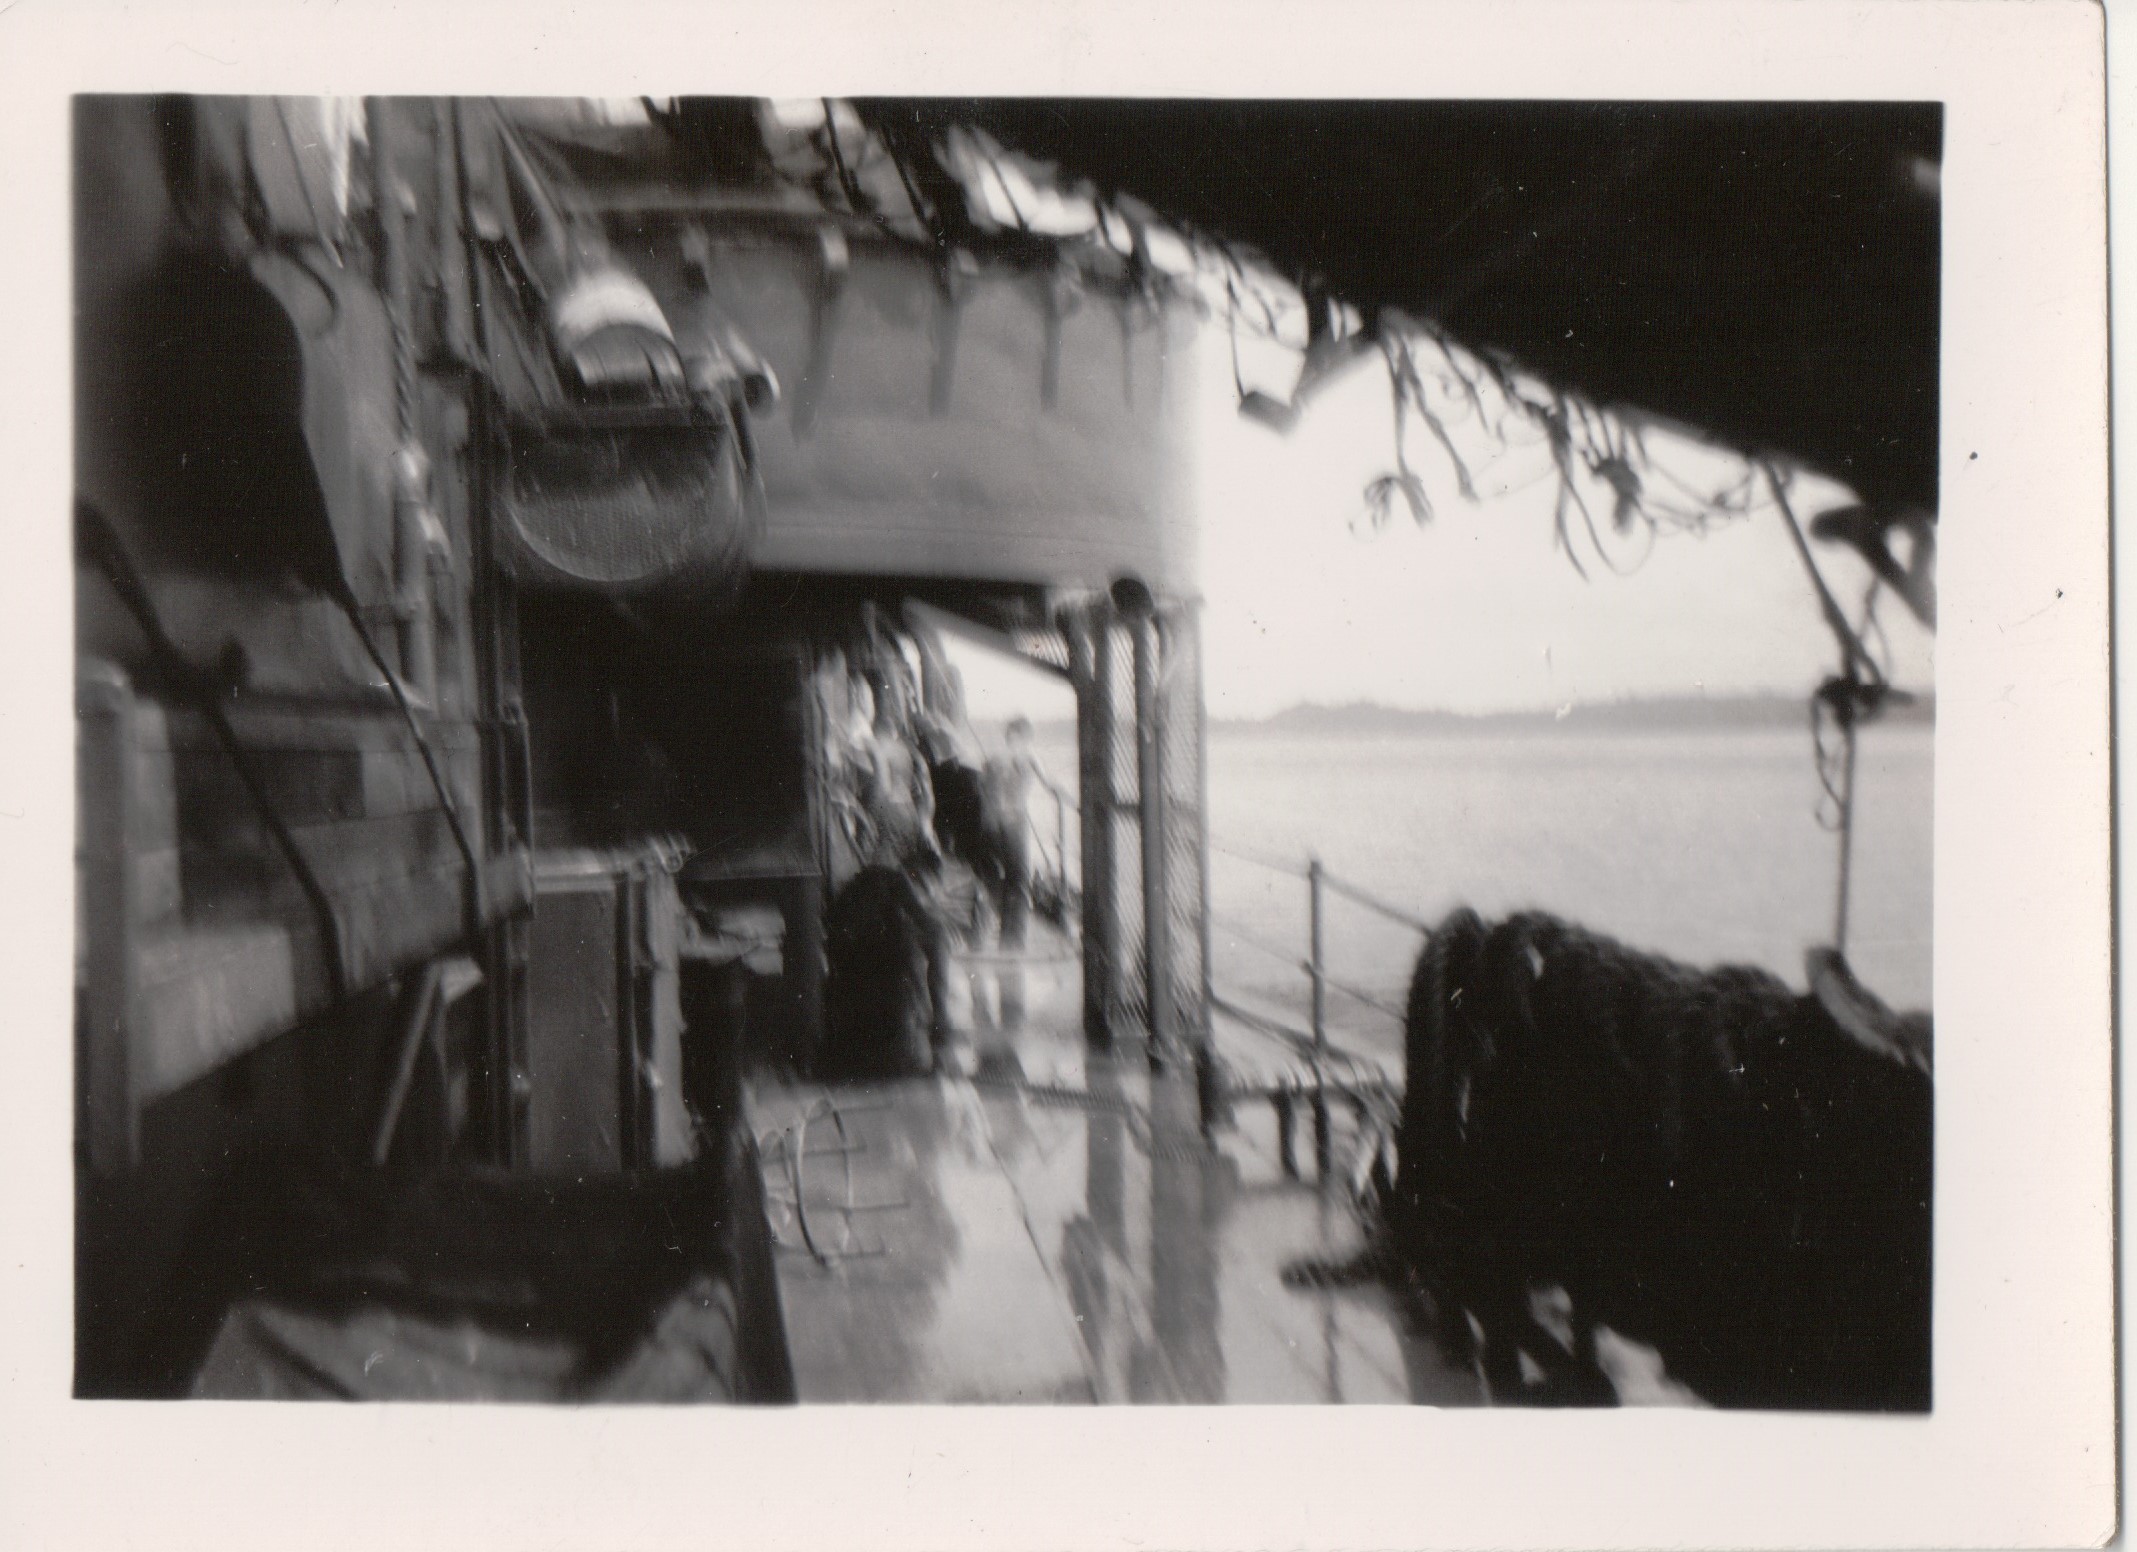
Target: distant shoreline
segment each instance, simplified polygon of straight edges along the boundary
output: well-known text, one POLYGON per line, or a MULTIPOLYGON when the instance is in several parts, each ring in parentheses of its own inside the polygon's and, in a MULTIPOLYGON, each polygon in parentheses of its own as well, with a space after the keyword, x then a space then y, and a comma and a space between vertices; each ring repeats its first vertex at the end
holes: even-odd
MULTIPOLYGON (((1491 735, 1556 732, 1686 733, 1805 729, 1809 715, 1807 696, 1747 695, 1743 696, 1675 697, 1575 703, 1564 711, 1529 710, 1477 713, 1392 707, 1368 700, 1337 704, 1299 703, 1262 718, 1212 718, 1211 732, 1238 735, 1491 735)), ((1891 705, 1874 726, 1934 726, 1934 696, 1928 694, 1911 703, 1891 705)), ((1073 735, 1073 722, 1048 722, 1041 732, 1073 735)))
MULTIPOLYGON (((1746 696, 1678 697, 1573 703, 1562 711, 1530 710, 1483 713, 1397 708, 1367 701, 1332 705, 1300 703, 1262 719, 1212 719, 1212 731, 1284 734, 1421 733, 1507 733, 1529 731, 1697 732, 1805 728, 1809 717, 1808 697, 1754 695, 1746 696)), ((1934 699, 1926 696, 1911 703, 1890 706, 1877 725, 1934 725, 1934 699)))

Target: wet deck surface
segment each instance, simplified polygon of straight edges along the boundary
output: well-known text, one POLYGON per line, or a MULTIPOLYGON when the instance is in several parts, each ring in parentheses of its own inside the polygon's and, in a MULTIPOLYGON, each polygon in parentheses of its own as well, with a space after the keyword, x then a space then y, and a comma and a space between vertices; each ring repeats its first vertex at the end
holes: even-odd
POLYGON ((1298 1287, 1282 1278, 1289 1264, 1346 1261, 1363 1246, 1361 1227, 1342 1195, 1284 1175, 1271 1108, 1245 1105, 1212 1147, 1201 1138, 1192 1081, 1151 1075, 1145 1060, 1089 1054, 1080 1031, 1076 964, 1063 957, 967 970, 974 999, 961 1075, 849 1087, 758 1081, 746 1105, 764 1160, 778 1283, 802 1401, 971 1402, 1362 1402, 1476 1405, 1484 1399, 1473 1368, 1444 1358, 1415 1309, 1385 1286, 1298 1287))

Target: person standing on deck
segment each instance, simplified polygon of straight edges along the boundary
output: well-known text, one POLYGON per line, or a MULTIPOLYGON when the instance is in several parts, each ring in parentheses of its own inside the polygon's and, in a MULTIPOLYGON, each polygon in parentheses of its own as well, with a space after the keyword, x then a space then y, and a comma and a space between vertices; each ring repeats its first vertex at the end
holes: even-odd
POLYGON ((1033 726, 1027 717, 1016 716, 1005 727, 1006 752, 988 759, 982 776, 983 822, 991 856, 990 881, 996 890, 1001 926, 1001 941, 1005 947, 1022 947, 1031 904, 1033 863, 1029 802, 1034 786, 1042 787, 1063 802, 1068 794, 1048 775, 1033 748, 1033 726))
POLYGON ((859 746, 858 793, 871 844, 863 862, 903 874, 916 892, 923 917, 931 1038, 938 1052, 954 1036, 949 1016, 950 950, 947 925, 937 890, 943 859, 934 835, 934 794, 928 766, 918 749, 903 684, 888 676, 873 693, 873 726, 859 746))
POLYGON ((885 695, 876 700, 873 724, 860 757, 860 797, 874 831, 874 853, 866 860, 917 876, 931 871, 940 864, 932 833, 934 800, 926 764, 918 756, 907 729, 901 726, 895 700, 885 695))

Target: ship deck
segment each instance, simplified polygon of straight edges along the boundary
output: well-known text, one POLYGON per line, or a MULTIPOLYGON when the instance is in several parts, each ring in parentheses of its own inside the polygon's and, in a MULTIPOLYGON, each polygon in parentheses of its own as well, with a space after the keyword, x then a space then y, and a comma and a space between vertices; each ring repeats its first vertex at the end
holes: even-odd
POLYGON ((787 1344, 801 1401, 1480 1404, 1484 1397, 1475 1369, 1442 1353, 1414 1299, 1379 1282, 1286 1278, 1287 1269, 1347 1262, 1364 1249, 1364 1231, 1346 1193, 1287 1172, 1274 1105, 1239 1104, 1230 1123, 1204 1139, 1192 1074, 1154 1074, 1144 1055, 1093 1052, 1081 1032, 1078 967, 1059 947, 1017 960, 963 963, 972 1006, 952 1071, 902 1082, 832 1085, 760 1077, 749 1084, 744 1109, 762 1159, 787 1344))

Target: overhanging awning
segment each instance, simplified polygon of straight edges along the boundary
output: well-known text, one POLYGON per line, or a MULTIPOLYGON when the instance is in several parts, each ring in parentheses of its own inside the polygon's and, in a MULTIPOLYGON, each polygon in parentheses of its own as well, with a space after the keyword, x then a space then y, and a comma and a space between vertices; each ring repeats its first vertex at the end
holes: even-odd
POLYGON ((1390 306, 1429 320, 1463 343, 1593 399, 1681 421, 1743 451, 1787 457, 1847 483, 1875 510, 1936 509, 1942 105, 1801 103, 1657 104, 973 99, 862 103, 868 116, 931 131, 962 122, 1111 196, 1127 195, 1212 239, 1252 248, 1288 277, 1369 311, 1390 306))

